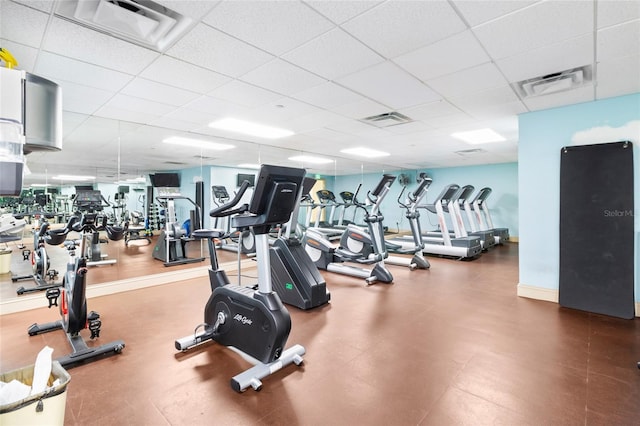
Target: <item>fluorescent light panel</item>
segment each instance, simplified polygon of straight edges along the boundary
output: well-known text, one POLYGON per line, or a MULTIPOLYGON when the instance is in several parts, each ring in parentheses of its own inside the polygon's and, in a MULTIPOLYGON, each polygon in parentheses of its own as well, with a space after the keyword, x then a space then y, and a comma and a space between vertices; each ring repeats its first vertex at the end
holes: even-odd
POLYGON ((484 128, 476 130, 463 132, 457 132, 450 135, 457 139, 459 139, 471 144, 479 144, 506 141, 506 138, 489 128, 484 128))
POLYGON ((68 175, 56 175, 58 176, 53 176, 52 179, 60 180, 75 181, 81 181, 94 180, 96 176, 88 176, 68 175))
POLYGON ((244 163, 236 165, 238 168, 255 169, 260 169, 260 164, 248 163, 244 163))
POLYGON ((163 140, 164 143, 184 146, 188 146, 205 149, 218 150, 218 151, 231 149, 236 147, 233 145, 214 142, 197 139, 174 136, 163 140))
POLYGON ((333 160, 325 158, 306 155, 301 155, 297 156, 289 157, 288 159, 292 161, 315 164, 326 164, 331 163, 334 161, 333 160))
POLYGON ((226 118, 210 123, 209 127, 258 137, 268 139, 276 139, 293 135, 294 132, 284 129, 259 124, 232 118, 226 118))
POLYGON ((365 157, 368 158, 374 158, 388 156, 391 154, 385 152, 372 149, 364 147, 355 147, 357 148, 352 148, 341 150, 340 152, 347 154, 365 157))

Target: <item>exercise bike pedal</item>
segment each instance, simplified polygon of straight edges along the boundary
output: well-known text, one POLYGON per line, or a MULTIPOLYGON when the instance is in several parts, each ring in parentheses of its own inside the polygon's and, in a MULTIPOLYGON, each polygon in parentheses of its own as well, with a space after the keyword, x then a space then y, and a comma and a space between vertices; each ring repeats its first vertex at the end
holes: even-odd
POLYGON ((61 293, 61 292, 60 288, 54 287, 55 288, 51 288, 47 289, 45 295, 48 300, 49 303, 48 308, 50 308, 53 306, 58 306, 58 299, 61 293))
POLYGON ((91 332, 90 339, 99 338, 100 328, 101 330, 101 323, 100 316, 96 311, 91 311, 87 317, 88 328, 91 332))
POLYGON ((58 271, 53 269, 49 269, 51 270, 47 271, 47 278, 52 281, 59 275, 58 271))
POLYGON ((23 261, 29 260, 30 259, 31 251, 28 249, 26 249, 22 251, 23 261))

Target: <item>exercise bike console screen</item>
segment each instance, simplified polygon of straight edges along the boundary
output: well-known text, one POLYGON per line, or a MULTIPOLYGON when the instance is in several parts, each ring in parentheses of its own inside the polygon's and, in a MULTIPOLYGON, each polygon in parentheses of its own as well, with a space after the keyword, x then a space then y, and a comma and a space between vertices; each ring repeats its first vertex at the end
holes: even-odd
MULTIPOLYGON (((259 215, 264 214, 268 206, 270 211, 268 219, 270 223, 284 223, 288 220, 297 198, 297 192, 302 184, 306 171, 303 169, 290 168, 270 165, 262 165, 257 181, 255 189, 249 209, 250 212, 259 215), (275 195, 274 190, 281 184, 295 184, 296 187, 290 197, 283 197, 284 193, 275 195), (278 202, 272 203, 272 197, 279 197, 278 202)), ((283 191, 289 191, 285 187, 283 191)))
POLYGON ((225 187, 223 186, 218 186, 214 185, 213 187, 212 185, 212 190, 213 194, 216 199, 228 199, 229 195, 225 187))
POLYGON ((384 174, 383 177, 377 186, 372 193, 372 195, 377 196, 379 195, 387 183, 391 184, 395 181, 396 177, 392 175, 386 174, 384 174))
POLYGON ((102 208, 102 198, 101 194, 99 190, 90 190, 85 191, 77 191, 75 201, 79 209, 87 209, 98 210, 102 208))

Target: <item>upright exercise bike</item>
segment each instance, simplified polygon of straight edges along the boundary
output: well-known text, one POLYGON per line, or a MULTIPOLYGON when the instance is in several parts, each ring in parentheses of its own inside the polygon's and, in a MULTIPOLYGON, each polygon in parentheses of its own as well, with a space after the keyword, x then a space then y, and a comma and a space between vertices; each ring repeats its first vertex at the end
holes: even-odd
POLYGON ((27 287, 21 286, 16 290, 18 295, 39 291, 46 291, 47 289, 61 286, 61 282, 55 282, 58 275, 58 271, 50 268, 50 259, 47 253, 46 244, 53 245, 60 245, 64 239, 60 241, 51 238, 48 234, 50 225, 44 214, 37 216, 36 227, 33 232, 34 236, 33 248, 32 252, 27 249, 23 250, 23 259, 31 261, 34 274, 18 276, 12 276, 12 282, 15 282, 28 279, 33 279, 35 283, 35 287, 27 287))
MULTIPOLYGON (((57 359, 63 367, 69 368, 81 362, 91 360, 103 355, 121 353, 125 345, 121 339, 99 346, 88 346, 79 332, 88 328, 92 340, 99 337, 102 323, 99 314, 93 311, 87 313, 86 288, 87 261, 88 239, 84 237, 80 239, 79 256, 75 255, 77 248, 75 241, 68 241, 64 244, 69 253, 69 259, 61 288, 49 288, 45 294, 49 302, 49 307, 59 306, 61 319, 53 322, 42 324, 34 324, 29 327, 28 334, 32 336, 60 329, 64 331, 73 350, 70 354, 57 359), (61 303, 58 305, 58 300, 61 296, 61 303)), ((65 228, 61 230, 50 230, 49 234, 55 239, 64 241, 67 233, 72 229, 83 234, 96 232, 97 213, 85 213, 80 216, 71 216, 65 228)), ((124 229, 116 227, 109 227, 108 236, 113 239, 121 239, 124 234, 124 229)))
POLYGON ((262 387, 261 379, 292 363, 299 365, 303 362, 304 347, 298 344, 284 350, 291 328, 291 319, 289 313, 278 296, 272 289, 269 254, 268 233, 271 226, 287 222, 297 202, 298 188, 302 185, 305 169, 263 165, 260 170, 255 190, 250 205, 235 208, 249 185, 245 180, 232 201, 211 211, 210 216, 219 216, 224 212, 240 214, 232 218, 234 228, 252 228, 256 237, 256 255, 258 270, 258 290, 230 284, 224 271, 218 268, 214 240, 225 233, 220 230, 194 230, 194 235, 200 238, 208 238, 212 267, 209 272, 212 293, 206 305, 204 315, 204 330, 197 327, 195 333, 175 341, 176 350, 184 351, 205 341, 213 340, 251 358, 255 366, 231 378, 231 387, 239 393, 250 387, 257 391, 262 387))

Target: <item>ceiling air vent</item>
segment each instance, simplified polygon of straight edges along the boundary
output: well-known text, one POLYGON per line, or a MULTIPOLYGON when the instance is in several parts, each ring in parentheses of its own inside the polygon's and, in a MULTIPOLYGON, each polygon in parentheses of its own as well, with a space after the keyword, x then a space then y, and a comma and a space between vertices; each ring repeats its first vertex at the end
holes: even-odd
POLYGON ((512 84, 512 87, 524 98, 540 96, 561 92, 580 87, 592 81, 592 74, 591 65, 575 68, 550 74, 540 77, 533 78, 512 84))
POLYGON ((184 16, 166 7, 149 0, 65 0, 57 3, 56 15, 87 27, 157 51, 164 51, 194 24, 193 19, 184 16))
POLYGON ((412 122, 410 118, 404 115, 397 112, 390 112, 364 118, 359 121, 381 128, 388 127, 396 125, 404 124, 412 122))
POLYGON ((467 157, 487 152, 486 150, 479 148, 474 148, 476 149, 471 149, 456 151, 454 153, 464 157, 467 157))

